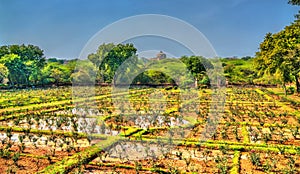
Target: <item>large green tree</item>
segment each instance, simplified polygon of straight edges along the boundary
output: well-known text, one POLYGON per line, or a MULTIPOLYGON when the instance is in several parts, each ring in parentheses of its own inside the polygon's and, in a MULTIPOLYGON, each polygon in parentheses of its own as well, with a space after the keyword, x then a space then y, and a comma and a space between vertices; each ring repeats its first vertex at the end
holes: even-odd
POLYGON ((1 57, 0 62, 6 66, 4 67, 7 67, 9 74, 8 72, 8 77, 9 81, 12 86, 17 85, 23 84, 27 84, 27 83, 28 78, 26 78, 27 71, 26 66, 19 56, 15 54, 11 53, 12 54, 5 54, 5 55, 1 57))
POLYGON ((206 58, 199 56, 194 56, 186 57, 188 56, 184 56, 179 59, 187 66, 187 68, 191 73, 194 77, 195 79, 195 83, 196 87, 198 85, 198 81, 202 81, 200 82, 206 84, 209 84, 209 82, 208 78, 206 74, 206 69, 212 68, 213 65, 212 65, 210 61, 209 62, 206 58))
POLYGON ((286 29, 274 34, 268 33, 265 37, 264 41, 260 45, 259 52, 257 52, 256 57, 254 62, 259 75, 261 76, 265 74, 275 74, 279 75, 285 89, 285 84, 293 80, 295 81, 298 94, 300 91, 299 75, 300 67, 300 56, 299 52, 300 48, 300 25, 297 21, 291 25, 284 28, 286 29))
POLYGON ((71 62, 67 62, 69 63, 64 64, 62 60, 52 61, 55 59, 52 59, 48 60, 46 65, 42 70, 42 84, 57 84, 55 85, 71 83, 71 76, 73 72, 74 68, 69 66, 73 63, 71 62))
POLYGON ((92 84, 95 82, 96 78, 97 69, 95 65, 90 61, 86 60, 77 60, 76 63, 76 67, 74 70, 74 71, 71 76, 72 80, 73 83, 78 84, 92 84))
POLYGON ((0 49, 0 61, 6 66, 9 71, 9 81, 11 85, 24 85, 37 84, 40 79, 41 70, 44 66, 45 64, 45 60, 43 52, 39 47, 32 45, 26 45, 22 44, 24 45, 17 45, 1 46, 0 49))
POLYGON ((99 69, 96 80, 99 81, 104 82, 111 83, 114 77, 116 71, 123 62, 127 59, 131 57, 135 57, 137 49, 132 45, 134 44, 121 44, 115 45, 111 43, 107 44, 103 44, 99 46, 97 52, 89 55, 88 58, 95 66, 99 68, 99 69))

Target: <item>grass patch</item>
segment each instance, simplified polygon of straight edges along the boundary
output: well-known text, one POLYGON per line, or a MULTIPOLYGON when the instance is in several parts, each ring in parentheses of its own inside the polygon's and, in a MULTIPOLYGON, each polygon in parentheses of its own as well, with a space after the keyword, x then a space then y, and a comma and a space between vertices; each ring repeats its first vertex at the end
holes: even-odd
POLYGON ((59 173, 61 174, 68 173, 74 168, 80 165, 89 163, 92 160, 98 156, 98 154, 110 146, 114 144, 120 140, 120 137, 109 137, 105 140, 101 141, 101 142, 86 149, 85 150, 75 154, 73 156, 69 157, 66 158, 61 161, 55 163, 55 164, 47 166, 45 169, 37 173, 54 174, 59 173))

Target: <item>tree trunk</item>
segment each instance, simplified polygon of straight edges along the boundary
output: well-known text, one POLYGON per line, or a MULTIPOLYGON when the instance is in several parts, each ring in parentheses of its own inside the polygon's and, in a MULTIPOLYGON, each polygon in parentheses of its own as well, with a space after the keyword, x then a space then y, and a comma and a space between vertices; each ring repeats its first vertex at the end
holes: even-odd
POLYGON ((297 93, 300 93, 300 85, 298 77, 298 75, 295 75, 296 85, 296 89, 297 93))
POLYGON ((13 77, 12 78, 10 74, 9 73, 8 78, 10 86, 14 86, 13 77))
POLYGON ((287 96, 287 92, 285 83, 283 83, 283 85, 285 96, 287 96))

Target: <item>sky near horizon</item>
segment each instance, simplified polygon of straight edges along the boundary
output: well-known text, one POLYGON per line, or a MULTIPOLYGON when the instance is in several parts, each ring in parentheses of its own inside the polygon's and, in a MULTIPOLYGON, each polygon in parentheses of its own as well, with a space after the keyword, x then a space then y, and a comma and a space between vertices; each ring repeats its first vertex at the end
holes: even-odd
MULTIPOLYGON (((88 1, 80 0, 52 0, 48 1, 32 0, 0 0, 0 45, 21 44, 31 44, 36 45, 43 49, 46 57, 67 58, 77 58, 81 50, 91 37, 106 26, 114 22, 127 17, 143 14, 159 14, 166 15, 180 19, 192 25, 196 28, 210 41, 218 56, 222 57, 243 56, 254 56, 262 40, 267 32, 277 32, 283 29, 287 25, 294 21, 294 16, 300 8, 287 4, 287 0, 108 0, 92 0, 88 1)), ((144 44, 141 40, 138 44, 144 44)))

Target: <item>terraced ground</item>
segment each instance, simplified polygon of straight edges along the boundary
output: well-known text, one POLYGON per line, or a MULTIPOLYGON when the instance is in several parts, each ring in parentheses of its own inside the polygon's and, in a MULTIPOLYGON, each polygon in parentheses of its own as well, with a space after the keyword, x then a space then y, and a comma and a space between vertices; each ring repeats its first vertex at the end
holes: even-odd
POLYGON ((215 91, 208 89, 195 90, 191 89, 149 88, 115 92, 109 87, 98 87, 92 90, 82 86, 77 89, 84 94, 94 90, 96 95, 79 95, 74 98, 71 86, 60 88, 16 90, 0 91, 0 173, 146 173, 300 173, 300 135, 299 131, 300 121, 300 96, 285 96, 281 94, 279 89, 255 88, 239 88, 235 87, 226 89, 226 102, 219 101, 215 91))

